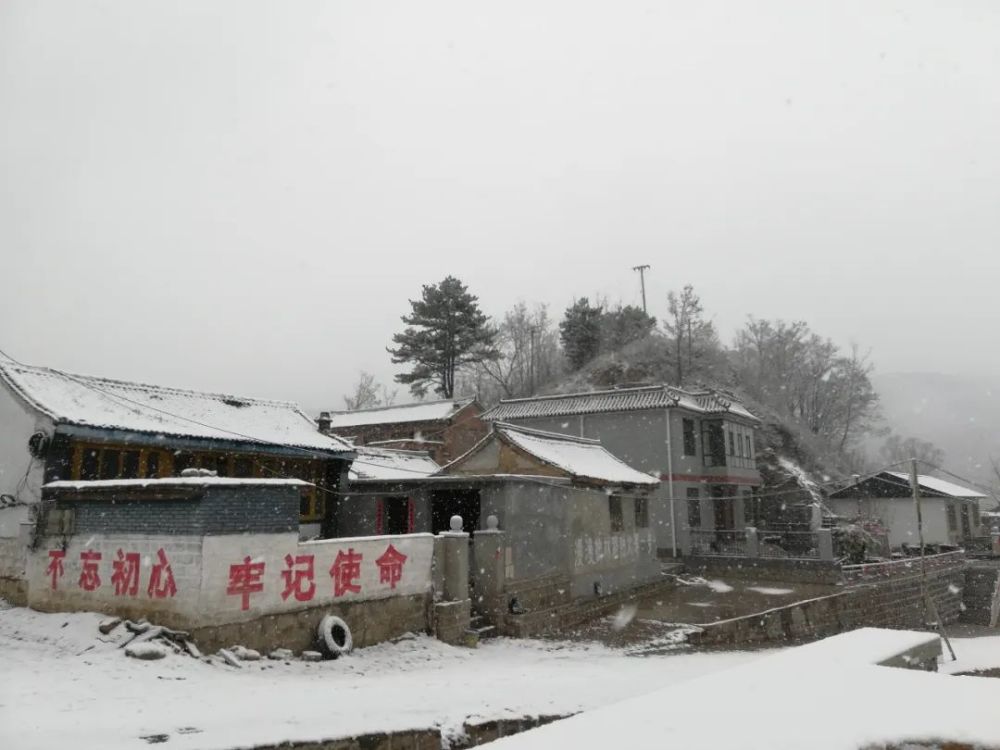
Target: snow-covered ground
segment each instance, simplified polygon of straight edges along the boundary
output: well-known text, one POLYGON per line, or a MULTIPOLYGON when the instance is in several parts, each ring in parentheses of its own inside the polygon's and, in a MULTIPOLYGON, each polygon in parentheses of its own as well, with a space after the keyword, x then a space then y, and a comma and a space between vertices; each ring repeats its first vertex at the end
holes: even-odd
POLYGON ((0 746, 6 750, 58 749, 105 750, 149 748, 146 736, 167 735, 167 750, 234 748, 288 740, 317 740, 369 732, 440 726, 446 735, 456 733, 464 722, 525 715, 563 714, 609 704, 757 659, 765 653, 679 653, 639 658, 596 644, 498 639, 485 642, 476 650, 453 648, 424 635, 363 650, 339 660, 318 663, 259 661, 238 669, 174 654, 158 662, 130 659, 114 644, 98 640, 99 614, 44 614, 21 608, 0 609, 0 746))
MULTIPOLYGON (((729 748, 772 750, 853 750, 870 747, 943 746, 953 742, 965 747, 1000 748, 1000 679, 940 674, 878 665, 886 659, 937 639, 935 634, 865 628, 794 648, 769 653, 758 661, 651 692, 498 741, 495 750, 546 750, 550 748, 655 750, 675 746, 691 750, 729 748)), ((1000 665, 1000 637, 956 639, 954 645, 960 661, 941 663, 948 672, 1000 665)))

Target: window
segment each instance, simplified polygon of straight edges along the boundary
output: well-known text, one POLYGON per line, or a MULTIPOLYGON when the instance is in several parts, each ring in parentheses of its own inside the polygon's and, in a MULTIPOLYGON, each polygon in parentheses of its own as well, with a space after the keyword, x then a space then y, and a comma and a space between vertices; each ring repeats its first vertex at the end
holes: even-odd
POLYGON ((137 450, 131 450, 122 452, 121 465, 121 469, 120 476, 125 479, 133 479, 139 477, 140 452, 137 450))
POLYGON ((146 459, 145 478, 155 478, 159 476, 160 457, 158 452, 152 451, 147 454, 146 459))
POLYGON ((92 448, 85 448, 83 452, 80 471, 80 479, 86 481, 99 479, 99 450, 92 448))
POLYGON ((735 447, 734 434, 731 428, 728 432, 728 454, 731 456, 735 456, 735 447))
POLYGON ((744 521, 747 526, 756 526, 756 518, 755 499, 750 490, 744 490, 742 493, 743 506, 744 510, 744 521))
POLYGON ((978 503, 973 502, 970 507, 971 507, 972 519, 972 523, 974 528, 978 528, 981 524, 981 522, 979 510, 978 503))
POLYGON ((233 476, 239 478, 248 478, 253 477, 253 460, 248 457, 236 457, 233 462, 233 476))
POLYGON ((726 434, 720 422, 707 422, 702 422, 704 446, 703 464, 707 466, 726 466, 726 434))
POLYGON ((182 451, 177 451, 174 455, 174 474, 178 476, 186 469, 194 467, 194 457, 192 454, 182 451))
POLYGON ((118 450, 106 449, 100 450, 100 462, 99 479, 114 479, 119 477, 120 463, 120 453, 118 450))
POLYGON ((689 528, 701 528, 700 492, 698 488, 688 488, 686 492, 687 496, 688 514, 688 522, 689 528))
POLYGON ((648 499, 636 497, 634 501, 635 529, 641 529, 649 528, 648 499))
POLYGON ((300 520, 311 518, 313 514, 312 501, 313 499, 310 494, 302 493, 300 500, 300 520))
POLYGON ((609 507, 610 523, 611 533, 624 531, 624 524, 621 497, 612 495, 609 499, 609 507))
POLYGON ((695 426, 695 420, 686 418, 682 420, 683 432, 683 456, 697 456, 695 426))
POLYGON ((229 475, 228 466, 229 463, 227 454, 217 454, 214 459, 214 465, 206 463, 204 467, 214 469, 220 477, 227 476, 229 475))
POLYGON ((947 528, 949 532, 954 532, 958 529, 956 510, 954 503, 946 501, 947 528))
POLYGON ((745 450, 744 455, 748 458, 752 458, 752 439, 750 434, 746 434, 744 437, 745 441, 745 450))
POLYGON ((971 535, 970 523, 969 504, 963 502, 961 520, 962 524, 962 533, 963 539, 968 539, 971 535))

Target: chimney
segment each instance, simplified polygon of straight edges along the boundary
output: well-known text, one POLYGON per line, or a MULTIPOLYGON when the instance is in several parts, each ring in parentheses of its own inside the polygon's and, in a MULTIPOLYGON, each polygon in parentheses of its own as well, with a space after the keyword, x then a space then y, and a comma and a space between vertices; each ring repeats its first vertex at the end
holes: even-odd
POLYGON ((326 411, 322 411, 316 421, 320 433, 328 434, 331 426, 331 421, 330 412, 326 411))

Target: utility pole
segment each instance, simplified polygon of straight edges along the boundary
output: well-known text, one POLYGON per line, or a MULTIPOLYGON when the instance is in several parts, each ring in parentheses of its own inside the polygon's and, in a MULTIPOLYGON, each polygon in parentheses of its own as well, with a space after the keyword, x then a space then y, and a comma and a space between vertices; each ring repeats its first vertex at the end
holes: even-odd
POLYGON ((536 337, 539 329, 537 325, 533 325, 529 327, 530 339, 529 362, 529 373, 530 395, 534 396, 535 392, 536 367, 535 362, 536 342, 536 337))
POLYGON ((911 487, 915 508, 917 524, 918 540, 920 548, 921 593, 924 603, 925 615, 929 614, 934 619, 937 630, 947 646, 953 661, 955 661, 956 657, 939 616, 936 606, 927 589, 926 573, 925 550, 922 522, 921 499, 919 485, 918 460, 914 458, 911 461, 911 487))
POLYGON ((644 272, 650 268, 650 265, 646 264, 634 266, 632 270, 639 272, 640 278, 643 310, 644 314, 647 312, 646 297, 644 279, 644 272))

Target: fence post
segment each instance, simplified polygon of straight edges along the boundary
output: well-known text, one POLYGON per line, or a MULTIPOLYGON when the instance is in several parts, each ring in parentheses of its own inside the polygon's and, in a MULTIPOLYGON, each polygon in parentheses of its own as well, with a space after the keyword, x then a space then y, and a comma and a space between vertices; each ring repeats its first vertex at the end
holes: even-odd
POLYGON ((832 529, 820 529, 816 531, 816 535, 819 558, 822 560, 834 561, 834 553, 832 529))
POLYGON ((746 553, 747 557, 755 558, 760 557, 760 551, 758 531, 755 527, 745 527, 746 541, 746 553))
POLYGON ((453 645, 461 645, 465 643, 471 617, 471 602, 469 598, 469 534, 462 532, 463 523, 461 517, 456 515, 451 518, 450 523, 451 530, 440 534, 440 547, 435 544, 435 552, 440 552, 441 556, 439 562, 443 572, 441 600, 434 603, 433 631, 438 639, 453 645))
POLYGON ((505 543, 505 533, 499 530, 497 517, 491 514, 487 519, 487 528, 477 531, 473 539, 473 545, 471 565, 472 571, 472 608, 476 613, 483 614, 490 624, 497 625, 503 609, 502 597, 506 571, 504 555, 505 543))

